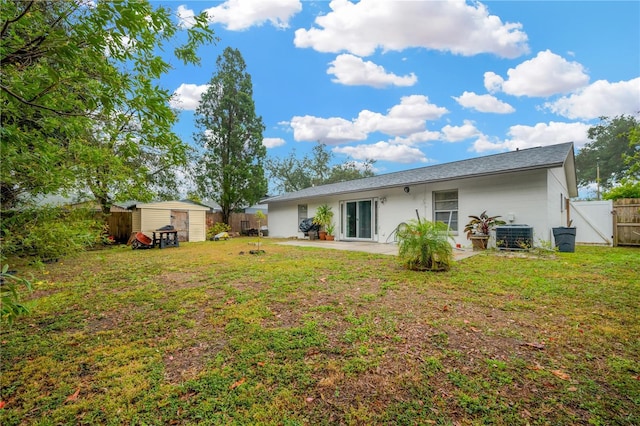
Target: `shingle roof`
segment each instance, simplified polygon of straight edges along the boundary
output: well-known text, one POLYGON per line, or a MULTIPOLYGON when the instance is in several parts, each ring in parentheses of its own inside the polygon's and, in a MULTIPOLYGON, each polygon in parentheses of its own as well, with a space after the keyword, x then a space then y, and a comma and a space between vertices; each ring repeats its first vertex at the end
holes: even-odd
MULTIPOLYGON (((575 186, 575 172, 573 162, 573 142, 520 150, 425 167, 325 185, 307 188, 298 191, 283 194, 266 199, 265 203, 272 203, 364 191, 385 188, 437 182, 465 178, 469 178, 499 174, 511 172, 559 167, 563 167, 569 156, 571 169, 568 178, 570 186, 575 186)), ((570 193, 578 192, 570 189, 570 193)))

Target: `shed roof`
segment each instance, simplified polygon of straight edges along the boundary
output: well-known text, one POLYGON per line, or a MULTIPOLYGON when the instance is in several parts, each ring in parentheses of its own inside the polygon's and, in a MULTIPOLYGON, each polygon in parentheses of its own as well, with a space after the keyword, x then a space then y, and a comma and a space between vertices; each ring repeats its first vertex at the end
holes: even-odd
POLYGON ((164 210, 179 209, 197 211, 207 211, 210 209, 208 207, 193 203, 189 202, 177 201, 158 201, 160 202, 144 203, 139 203, 129 208, 146 209, 159 209, 164 210))
POLYGON ((307 188, 297 191, 279 195, 263 200, 267 204, 340 194, 411 185, 502 174, 520 171, 564 167, 571 197, 577 196, 577 189, 574 158, 573 142, 566 142, 561 144, 525 149, 436 165, 353 180, 307 188))

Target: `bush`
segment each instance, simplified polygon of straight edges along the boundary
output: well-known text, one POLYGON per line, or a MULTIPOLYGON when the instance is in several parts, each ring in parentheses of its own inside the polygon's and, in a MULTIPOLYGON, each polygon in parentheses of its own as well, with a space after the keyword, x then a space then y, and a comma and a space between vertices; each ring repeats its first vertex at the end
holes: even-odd
POLYGON ((207 231, 207 239, 212 241, 215 236, 216 235, 223 232, 228 232, 231 230, 231 226, 223 222, 215 222, 207 231))
POLYGON ((627 180, 621 185, 613 188, 603 194, 603 199, 608 200, 616 200, 624 198, 640 198, 640 181, 627 180))
POLYGON ((425 220, 413 220, 406 224, 400 225, 398 229, 397 234, 399 241, 399 258, 408 269, 415 270, 420 270, 443 271, 449 270, 453 261, 452 247, 448 240, 452 238, 448 230, 448 226, 441 222, 432 222, 425 220))
POLYGON ((102 243, 105 223, 98 217, 94 211, 86 209, 69 209, 47 206, 43 207, 26 208, 3 214, 2 223, 3 255, 29 256, 37 260, 46 261, 55 260, 75 252, 81 251, 102 243))
POLYGON ((28 308, 20 303, 19 288, 21 283, 30 293, 32 289, 30 281, 24 278, 19 277, 9 270, 9 266, 5 263, 0 271, 0 323, 5 323, 11 325, 18 316, 28 313, 28 308))

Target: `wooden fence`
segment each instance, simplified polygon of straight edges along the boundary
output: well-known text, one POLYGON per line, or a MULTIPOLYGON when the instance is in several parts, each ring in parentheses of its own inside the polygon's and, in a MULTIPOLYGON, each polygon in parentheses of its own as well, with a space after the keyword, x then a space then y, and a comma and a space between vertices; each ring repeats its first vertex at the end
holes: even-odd
POLYGON ((117 242, 126 243, 131 235, 132 231, 132 214, 129 210, 124 212, 111 212, 107 219, 107 223, 109 227, 109 234, 113 236, 117 242))
MULTIPOLYGON (((258 221, 254 214, 240 213, 232 213, 230 219, 231 232, 243 233, 247 229, 257 229, 268 225, 268 218, 266 217, 260 221, 260 225, 258 225, 258 221)), ((214 213, 207 212, 206 217, 206 224, 207 230, 213 226, 213 224, 222 221, 222 214, 218 212, 214 213)))
POLYGON ((614 246, 621 245, 640 246, 640 199, 632 199, 628 198, 614 201, 614 246))

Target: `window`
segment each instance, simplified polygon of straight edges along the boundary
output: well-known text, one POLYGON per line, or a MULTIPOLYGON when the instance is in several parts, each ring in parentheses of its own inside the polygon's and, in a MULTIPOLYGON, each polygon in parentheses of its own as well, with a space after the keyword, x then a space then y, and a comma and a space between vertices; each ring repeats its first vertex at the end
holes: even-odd
POLYGON ((306 204, 304 205, 298 205, 298 225, 305 219, 307 219, 308 215, 307 217, 308 208, 306 204))
POLYGON ((446 191, 434 192, 434 221, 442 222, 449 226, 450 231, 458 231, 458 190, 448 190, 446 191))

